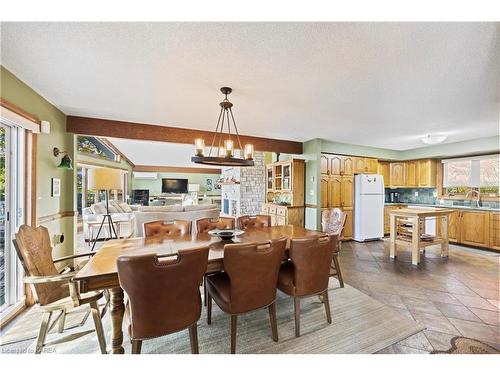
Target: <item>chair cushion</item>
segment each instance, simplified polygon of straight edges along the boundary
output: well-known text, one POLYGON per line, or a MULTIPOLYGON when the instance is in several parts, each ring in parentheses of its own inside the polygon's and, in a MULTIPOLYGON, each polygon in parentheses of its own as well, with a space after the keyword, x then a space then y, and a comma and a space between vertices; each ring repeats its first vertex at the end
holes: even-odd
POLYGON ((210 295, 221 309, 226 312, 230 314, 230 280, 226 272, 216 273, 217 274, 208 275, 206 278, 206 284, 207 290, 210 295))
POLYGON ((295 295, 294 276, 294 267, 292 261, 287 261, 281 265, 278 277, 278 289, 289 295, 295 295))
POLYGON ((93 214, 106 214, 106 206, 104 202, 100 202, 100 203, 93 204, 91 207, 93 214))
POLYGON ((119 202, 118 204, 124 213, 129 213, 133 212, 132 208, 127 204, 123 202, 119 202))

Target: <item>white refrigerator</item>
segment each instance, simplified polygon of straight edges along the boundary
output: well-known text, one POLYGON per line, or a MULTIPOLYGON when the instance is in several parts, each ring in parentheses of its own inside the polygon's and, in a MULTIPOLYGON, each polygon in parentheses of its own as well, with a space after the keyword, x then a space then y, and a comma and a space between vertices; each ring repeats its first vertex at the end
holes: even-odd
POLYGON ((355 175, 354 194, 354 240, 362 242, 368 240, 380 239, 384 237, 384 202, 385 198, 384 191, 384 183, 382 175, 364 174, 355 175))

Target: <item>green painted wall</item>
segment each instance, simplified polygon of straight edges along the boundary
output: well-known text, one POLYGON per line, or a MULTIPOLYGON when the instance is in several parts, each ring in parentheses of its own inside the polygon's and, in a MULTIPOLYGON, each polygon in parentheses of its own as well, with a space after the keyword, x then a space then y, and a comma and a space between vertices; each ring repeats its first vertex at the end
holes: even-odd
MULTIPOLYGON (((40 119, 49 121, 51 126, 50 134, 39 134, 37 149, 37 195, 36 204, 38 217, 75 210, 75 171, 65 170, 56 168, 60 161, 61 157, 55 158, 52 153, 53 148, 57 147, 61 150, 67 151, 72 159, 75 160, 75 140, 73 135, 65 132, 66 120, 66 115, 46 100, 4 67, 0 65, 0 96, 40 119), (61 178, 61 197, 51 197, 51 178, 61 178)), ((76 244, 76 239, 74 235, 75 217, 66 217, 43 224, 49 229, 51 235, 64 233, 66 239, 64 244, 56 246, 54 250, 54 256, 59 256, 72 254, 76 244)))
POLYGON ((321 152, 332 153, 361 156, 368 157, 373 157, 383 159, 394 159, 398 160, 400 156, 400 152, 395 150, 364 146, 334 142, 323 140, 319 140, 321 143, 321 152))
POLYGON ((200 191, 198 195, 208 194, 206 195, 221 195, 221 189, 213 190, 209 192, 206 191, 206 180, 211 178, 212 182, 212 187, 217 179, 220 178, 220 174, 208 174, 186 173, 158 173, 158 177, 156 180, 132 179, 132 189, 149 189, 151 195, 156 195, 161 194, 161 188, 162 178, 183 178, 188 179, 188 183, 196 184, 200 184, 200 191))

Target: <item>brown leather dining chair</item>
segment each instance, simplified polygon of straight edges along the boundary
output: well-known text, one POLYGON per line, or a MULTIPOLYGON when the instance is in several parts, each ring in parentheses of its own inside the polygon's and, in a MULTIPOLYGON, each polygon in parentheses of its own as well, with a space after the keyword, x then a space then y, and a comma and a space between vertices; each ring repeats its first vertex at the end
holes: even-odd
POLYGON ((220 217, 218 218, 204 218, 196 220, 196 225, 197 233, 206 233, 211 230, 216 229, 235 229, 235 219, 230 217, 220 217))
POLYGON ((333 243, 337 239, 326 236, 291 240, 291 244, 289 254, 290 260, 282 264, 279 272, 278 283, 278 289, 290 296, 294 296, 295 326, 295 333, 296 337, 300 337, 300 298, 318 295, 322 296, 328 323, 331 323, 331 314, 328 295, 328 288, 330 265, 332 257, 333 243))
MULTIPOLYGON (((235 229, 235 219, 231 217, 221 217, 217 218, 204 218, 196 220, 196 226, 198 235, 199 234, 207 233, 211 230, 218 229, 235 229)), ((203 279, 204 295, 204 305, 207 305, 207 298, 206 279, 205 275, 203 279)))
POLYGON ((226 313, 231 315, 231 353, 235 354, 236 348, 237 316, 255 310, 268 307, 272 331, 273 340, 278 342, 275 301, 277 292, 276 287, 279 269, 288 239, 284 238, 274 242, 260 245, 254 243, 232 244, 224 245, 224 272, 208 275, 206 281, 208 296, 207 323, 211 325, 212 299, 226 313))
POLYGON ((37 338, 35 353, 38 354, 42 352, 47 334, 51 327, 58 321, 58 332, 62 334, 64 330, 66 313, 79 306, 88 305, 93 318, 101 353, 106 354, 106 345, 99 308, 97 303, 103 296, 103 292, 97 291, 80 294, 77 281, 72 280, 77 271, 72 271, 71 267, 66 267, 60 274, 55 264, 93 255, 94 253, 75 254, 57 259, 52 259, 52 249, 48 229, 42 226, 35 228, 21 224, 13 242, 16 251, 25 272, 24 283, 29 284, 36 303, 36 307, 43 312, 41 324, 37 338), (59 312, 58 316, 50 325, 53 312, 59 312))
POLYGON ((128 295, 127 313, 130 321, 129 332, 132 344, 132 353, 137 354, 141 353, 142 341, 170 334, 188 328, 190 337, 192 354, 198 354, 197 322, 201 314, 201 299, 199 287, 207 266, 209 247, 200 247, 179 252, 176 258, 159 258, 154 254, 120 256, 117 260, 117 266, 120 285, 128 295))
POLYGON ((256 228, 271 227, 271 216, 267 215, 259 215, 253 216, 246 215, 238 217, 237 221, 239 229, 252 229, 256 228))
POLYGON ((153 237, 166 238, 176 238, 191 234, 191 221, 181 220, 174 220, 171 222, 166 222, 162 220, 147 222, 143 224, 144 230, 144 236, 147 238, 153 237))

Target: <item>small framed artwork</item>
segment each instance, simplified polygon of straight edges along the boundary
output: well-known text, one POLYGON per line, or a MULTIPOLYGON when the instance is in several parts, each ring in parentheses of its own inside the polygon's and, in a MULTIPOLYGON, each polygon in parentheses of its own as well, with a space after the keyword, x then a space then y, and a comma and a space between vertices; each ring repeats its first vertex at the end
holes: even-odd
POLYGON ((206 179, 206 191, 212 191, 212 179, 206 179))
POLYGON ((60 195, 61 182, 60 178, 52 178, 51 181, 52 182, 51 195, 53 197, 59 197, 60 195))

